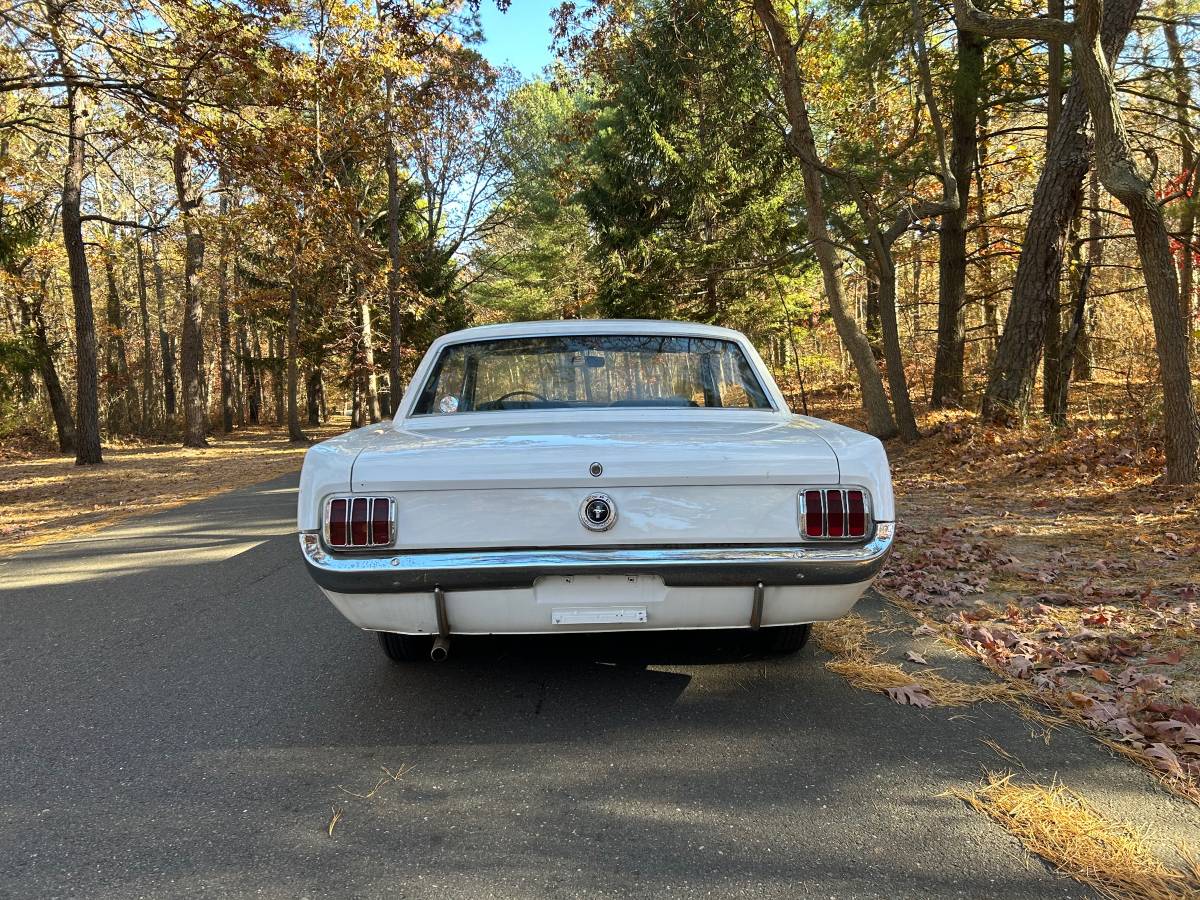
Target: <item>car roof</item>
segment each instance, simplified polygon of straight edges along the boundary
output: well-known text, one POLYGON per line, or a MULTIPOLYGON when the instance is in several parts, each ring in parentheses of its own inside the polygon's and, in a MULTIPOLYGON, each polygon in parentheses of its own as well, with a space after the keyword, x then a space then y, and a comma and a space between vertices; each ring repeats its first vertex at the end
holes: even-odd
POLYGON ((672 335, 734 339, 742 338, 741 333, 732 329, 697 323, 678 321, 631 319, 569 319, 506 323, 478 326, 446 334, 439 339, 440 344, 459 343, 465 341, 501 338, 580 334, 672 335))

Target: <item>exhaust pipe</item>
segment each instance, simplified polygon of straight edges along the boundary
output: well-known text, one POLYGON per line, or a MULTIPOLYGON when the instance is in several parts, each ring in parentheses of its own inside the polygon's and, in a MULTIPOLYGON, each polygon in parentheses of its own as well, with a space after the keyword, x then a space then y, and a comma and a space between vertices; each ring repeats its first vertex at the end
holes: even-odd
POLYGON ((434 596, 436 616, 438 629, 438 634, 433 643, 430 653, 430 659, 434 662, 444 662, 449 656, 449 638, 450 632, 444 592, 438 584, 434 589, 434 596))
POLYGON ((438 636, 434 641, 430 653, 430 659, 434 662, 443 662, 448 658, 449 652, 449 642, 446 637, 438 636))

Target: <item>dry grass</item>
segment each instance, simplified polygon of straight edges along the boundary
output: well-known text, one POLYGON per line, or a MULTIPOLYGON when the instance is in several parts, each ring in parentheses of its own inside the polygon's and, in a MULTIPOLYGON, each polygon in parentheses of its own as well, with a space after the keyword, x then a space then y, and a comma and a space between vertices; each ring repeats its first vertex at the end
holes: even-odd
POLYGON ((971 792, 951 791, 973 808, 991 818, 1020 840, 1025 849, 1052 864, 1059 872, 1094 887, 1101 895, 1119 900, 1174 900, 1200 897, 1200 872, 1188 847, 1179 849, 1188 866, 1187 871, 1166 866, 1150 848, 1144 835, 1128 823, 1106 819, 1085 800, 1062 785, 1017 784, 1012 774, 989 773, 985 781, 971 792))
POLYGON ((379 766, 384 774, 378 778, 373 787, 365 793, 351 791, 339 785, 339 790, 355 799, 364 800, 373 799, 383 788, 397 783, 415 767, 411 765, 407 766, 402 765, 393 771, 384 766, 379 766))
MULTIPOLYGON (((0 455, 0 535, 4 540, 3 555, 19 551, 50 539, 93 531, 132 514, 172 507, 221 492, 265 481, 297 470, 309 445, 288 442, 286 430, 262 427, 239 430, 226 437, 212 437, 207 449, 188 449, 174 445, 128 444, 105 445, 103 465, 78 467, 70 457, 22 452, 0 455)), ((322 439, 344 431, 348 422, 342 417, 321 428, 309 428, 309 437, 322 439)))
POLYGON ((331 816, 327 823, 326 830, 329 837, 332 837, 335 829, 340 822, 344 815, 343 810, 335 806, 331 808, 331 816))
MULTIPOLYGON (((378 777, 372 788, 365 792, 356 792, 339 785, 339 790, 344 794, 358 801, 371 801, 389 788, 398 783, 416 767, 412 765, 402 765, 393 771, 384 766, 379 766, 384 775, 378 777)), ((332 838, 335 827, 341 822, 344 817, 345 810, 337 805, 331 805, 332 815, 327 824, 328 835, 332 838)))
POLYGON ((883 693, 916 687, 936 705, 949 706, 962 706, 977 702, 1007 700, 1011 698, 1012 688, 1002 683, 970 684, 949 679, 930 669, 909 673, 896 664, 878 661, 884 650, 870 640, 871 626, 864 618, 852 614, 837 620, 814 624, 814 634, 819 646, 835 658, 825 665, 831 671, 844 677, 856 688, 883 693))

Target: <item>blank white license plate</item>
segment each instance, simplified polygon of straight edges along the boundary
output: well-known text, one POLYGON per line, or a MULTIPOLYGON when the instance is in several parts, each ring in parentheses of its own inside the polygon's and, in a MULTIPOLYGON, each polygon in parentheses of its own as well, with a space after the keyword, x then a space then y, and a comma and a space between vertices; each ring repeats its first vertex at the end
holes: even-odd
POLYGON ((632 623, 645 623, 647 619, 647 607, 614 607, 593 606, 574 608, 552 608, 552 624, 557 625, 582 625, 632 623))

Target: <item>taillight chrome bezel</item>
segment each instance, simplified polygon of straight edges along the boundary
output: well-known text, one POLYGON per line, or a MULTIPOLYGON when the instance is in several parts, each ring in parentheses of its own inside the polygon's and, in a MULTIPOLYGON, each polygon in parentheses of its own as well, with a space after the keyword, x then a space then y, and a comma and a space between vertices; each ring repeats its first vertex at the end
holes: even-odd
POLYGON ((848 542, 859 543, 872 539, 876 530, 870 491, 858 485, 814 486, 801 487, 797 496, 798 528, 802 540, 821 543, 832 542, 848 542), (850 534, 850 511, 849 504, 851 491, 861 495, 863 504, 864 530, 862 534, 850 534), (812 491, 820 494, 822 535, 810 535, 807 526, 808 514, 810 510, 808 495, 812 491), (830 494, 838 498, 843 534, 830 534, 830 494))
POLYGON ((376 551, 392 547, 395 543, 397 510, 396 501, 393 496, 340 494, 327 497, 323 505, 322 528, 322 539, 327 549, 334 552, 359 552, 376 551), (354 505, 356 501, 366 501, 366 541, 358 544, 353 541, 353 523, 354 505), (333 506, 339 502, 345 502, 346 506, 342 525, 345 529, 346 542, 335 543, 331 530, 333 506), (386 517, 387 529, 386 540, 376 540, 375 518, 378 504, 387 503, 386 517))

